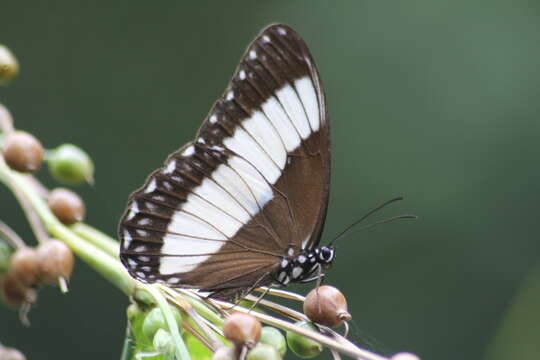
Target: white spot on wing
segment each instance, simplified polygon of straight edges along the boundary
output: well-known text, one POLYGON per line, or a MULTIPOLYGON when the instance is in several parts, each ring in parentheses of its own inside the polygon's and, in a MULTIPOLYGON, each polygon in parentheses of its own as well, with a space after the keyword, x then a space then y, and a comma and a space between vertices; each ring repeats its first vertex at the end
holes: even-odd
POLYGON ((156 188, 156 180, 154 179, 152 179, 150 183, 146 188, 144 191, 145 193, 149 193, 153 192, 156 188))
POLYGON ((269 201, 273 198, 273 193, 272 189, 257 170, 253 166, 243 159, 235 156, 229 159, 228 163, 242 178, 242 179, 249 188, 249 192, 250 194, 261 208, 269 201))
POLYGON ((210 116, 209 121, 212 124, 216 123, 218 119, 216 114, 214 114, 210 116))
POLYGON ((145 226, 150 224, 151 222, 152 221, 148 218, 141 218, 137 223, 139 224, 137 225, 145 226))
POLYGON ((139 211, 139 209, 136 201, 133 201, 129 211, 127 215, 127 220, 131 220, 139 211))
POLYGON ((276 130, 265 115, 258 110, 251 115, 251 117, 243 121, 243 126, 250 135, 254 137, 257 142, 263 147, 265 151, 272 159, 276 163, 280 169, 284 168, 287 155, 286 151, 282 143, 276 130))
POLYGON ((298 97, 294 89, 290 85, 286 85, 276 92, 277 97, 283 106, 290 120, 294 125, 296 129, 302 138, 305 139, 310 135, 311 131, 310 126, 303 107, 302 103, 298 97))
POLYGON ((299 277, 302 273, 302 268, 300 267, 296 267, 294 268, 293 269, 292 274, 292 278, 295 279, 299 277))
POLYGON ((123 237, 123 248, 126 249, 128 248, 131 243, 132 239, 132 237, 128 230, 124 230, 123 237))
POLYGON ((251 60, 253 60, 257 58, 257 54, 255 50, 250 50, 248 55, 251 60))
POLYGON ((172 160, 170 160, 166 166, 166 167, 163 171, 164 174, 169 174, 173 173, 176 168, 176 160, 174 159, 172 160))
POLYGON ((246 78, 246 72, 243 70, 242 69, 239 73, 239 76, 240 80, 245 80, 246 78))
POLYGON ((180 281, 181 279, 177 277, 169 277, 171 278, 167 279, 167 283, 172 284, 176 284, 180 283, 180 281))
POLYGON ((318 130, 320 126, 320 113, 319 109, 318 98, 314 87, 311 79, 307 76, 302 78, 295 81, 295 86, 308 116, 309 121, 311 128, 314 132, 318 130))
POLYGON ((274 184, 281 174, 281 171, 271 159, 261 148, 246 131, 241 128, 237 127, 233 136, 228 138, 224 139, 223 143, 229 148, 248 161, 257 169, 261 172, 268 182, 274 184))
MULTIPOLYGON (((207 178, 203 180, 200 186, 196 187, 193 191, 201 198, 211 203, 215 206, 220 209, 228 215, 233 217, 244 223, 250 222, 250 216, 232 196, 215 183, 212 179, 207 178)), ((218 169, 213 172, 219 171, 218 169)))
POLYGON ((301 140, 287 115, 279 103, 274 97, 271 97, 263 103, 261 107, 267 118, 271 121, 281 138, 287 151, 290 152, 297 148, 300 144, 301 140))
POLYGON ((187 157, 192 156, 195 152, 194 146, 192 145, 188 147, 182 152, 182 156, 187 157))
POLYGON ((212 178, 233 197, 252 215, 256 215, 259 210, 256 199, 254 199, 249 188, 242 180, 237 173, 226 165, 220 165, 212 174, 212 178))

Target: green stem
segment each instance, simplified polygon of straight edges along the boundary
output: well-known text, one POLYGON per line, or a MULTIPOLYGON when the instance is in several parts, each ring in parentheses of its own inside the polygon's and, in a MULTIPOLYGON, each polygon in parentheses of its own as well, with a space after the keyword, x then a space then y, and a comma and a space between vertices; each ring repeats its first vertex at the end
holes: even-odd
POLYGON ((121 360, 132 360, 134 352, 134 343, 131 334, 131 325, 128 319, 128 323, 126 329, 126 334, 122 350, 121 356, 121 360))
POLYGON ((77 223, 70 227, 75 233, 86 240, 90 243, 104 251, 113 257, 118 259, 119 249, 119 243, 115 240, 107 235, 96 229, 86 224, 82 223, 77 223))
POLYGON ((127 295, 131 294, 135 286, 135 282, 128 274, 120 262, 101 249, 89 243, 61 223, 52 213, 47 205, 24 176, 14 172, 9 169, 1 156, 0 158, 0 177, 13 192, 15 186, 23 194, 31 205, 34 211, 38 214, 49 233, 55 237, 63 241, 84 261, 92 267, 127 295))

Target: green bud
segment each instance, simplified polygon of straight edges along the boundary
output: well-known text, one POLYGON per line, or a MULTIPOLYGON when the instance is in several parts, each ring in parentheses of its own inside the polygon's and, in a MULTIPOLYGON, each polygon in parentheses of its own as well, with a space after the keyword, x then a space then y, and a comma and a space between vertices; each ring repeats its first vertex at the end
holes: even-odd
POLYGON ((77 146, 72 144, 62 144, 48 153, 47 158, 50 173, 56 180, 62 183, 76 185, 84 182, 93 183, 94 167, 92 160, 86 152, 77 146))
POLYGON ((9 83, 14 77, 16 77, 19 71, 19 67, 18 62, 13 53, 5 46, 0 44, 0 85, 5 85, 9 83))
POLYGON ((10 259, 12 252, 12 250, 7 244, 0 240, 0 276, 8 272, 10 263, 10 259))
POLYGON ((219 348, 218 348, 213 355, 212 360, 237 360, 238 357, 234 348, 224 346, 219 348))
MULTIPOLYGON (((323 346, 319 343, 312 340, 296 333, 292 331, 287 331, 286 338, 290 349, 298 356, 302 358, 312 358, 320 354, 323 350, 323 346)), ((308 329, 315 331, 318 331, 316 327, 312 323, 304 321, 299 321, 295 325, 308 329)))
POLYGON ((272 345, 259 343, 259 344, 249 351, 247 356, 247 360, 281 360, 282 357, 276 348, 272 345))
MULTIPOLYGON (((159 329, 168 329, 168 327, 164 315, 159 307, 154 308, 146 315, 142 325, 142 331, 144 335, 147 339, 153 339, 155 335, 159 329)), ((176 308, 171 307, 177 323, 178 325, 181 321, 181 316, 179 312, 176 308)))
POLYGON ((287 349, 287 345, 286 340, 283 334, 277 329, 269 326, 266 326, 262 328, 260 343, 268 344, 274 346, 283 357, 285 354, 287 349))
POLYGON ((143 315, 143 313, 138 305, 134 303, 133 303, 129 305, 126 311, 128 320, 131 322, 132 322, 138 317, 143 315))
POLYGON ((166 330, 162 329, 158 329, 153 338, 153 345, 155 350, 165 355, 165 358, 169 358, 169 356, 173 355, 175 351, 175 347, 174 342, 170 333, 166 330))

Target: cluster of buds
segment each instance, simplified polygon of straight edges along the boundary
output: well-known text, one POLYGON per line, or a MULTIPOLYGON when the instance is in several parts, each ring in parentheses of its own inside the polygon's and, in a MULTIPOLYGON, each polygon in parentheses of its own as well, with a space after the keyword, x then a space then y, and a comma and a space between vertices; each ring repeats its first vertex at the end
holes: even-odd
MULTIPOLYGON (((49 237, 44 226, 22 195, 16 193, 39 243, 38 247, 30 247, 10 228, 0 221, 0 284, 2 297, 7 304, 13 307, 26 310, 37 301, 37 291, 42 285, 59 284, 63 292, 67 290, 66 285, 72 273, 74 264, 74 255, 64 242, 49 237)), ((13 171, 29 175, 36 173, 46 161, 51 176, 62 184, 74 185, 93 181, 94 166, 91 159, 83 150, 72 144, 64 144, 52 149, 44 149, 42 142, 29 132, 14 129, 11 113, 0 103, 0 149, 3 160, 13 171)), ((36 186, 47 202, 51 211, 62 224, 71 225, 84 219, 85 213, 85 205, 81 198, 73 191, 63 188, 58 188, 49 192, 36 180, 30 176, 30 183, 36 186)), ((18 74, 18 63, 7 47, 0 45, 0 86, 8 83, 18 74)))
POLYGON ((10 305, 18 308, 35 303, 37 299, 37 288, 42 285, 53 284, 60 284, 67 281, 71 276, 74 265, 74 256, 70 249, 62 242, 56 239, 50 239, 40 244, 37 248, 27 247, 23 247, 16 250, 11 257, 8 271, 3 278, 2 285, 3 295, 6 302, 10 305))
MULTIPOLYGON (((47 162, 50 173, 56 180, 63 184, 76 185, 86 182, 93 183, 94 164, 88 154, 78 147, 72 144, 63 144, 53 149, 45 151, 42 144, 36 137, 29 133, 24 131, 10 131, 6 134, 2 150, 4 159, 9 166, 14 170, 24 173, 33 173, 40 169, 43 161, 47 162)), ((9 116, 6 109, 0 109, 0 115, 9 116)))
MULTIPOLYGON (((269 326, 262 327, 260 323, 253 315, 237 312, 231 315, 226 319, 223 329, 223 335, 235 346, 231 347, 221 347, 213 355, 213 360, 233 360, 245 358, 249 360, 257 360, 262 359, 277 360, 282 359, 288 348, 300 358, 312 358, 320 354, 323 350, 323 346, 319 343, 303 336, 292 330, 287 331, 285 336, 276 328, 269 326)), ((304 300, 304 313, 312 321, 298 321, 295 325, 302 328, 319 332, 319 325, 331 327, 336 327, 351 319, 351 315, 347 311, 347 304, 344 296, 339 290, 331 286, 321 286, 312 290, 304 300)))

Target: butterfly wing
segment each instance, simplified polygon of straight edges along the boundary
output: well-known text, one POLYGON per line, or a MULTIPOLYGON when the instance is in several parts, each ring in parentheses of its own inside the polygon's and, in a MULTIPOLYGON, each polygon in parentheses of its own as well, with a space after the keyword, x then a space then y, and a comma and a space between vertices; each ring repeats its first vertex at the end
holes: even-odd
POLYGON ((120 223, 121 259, 132 276, 146 282, 163 281, 172 286, 196 288, 229 294, 237 294, 254 286, 266 285, 272 281, 272 273, 278 268, 282 257, 295 255, 318 244, 325 218, 328 199, 330 173, 329 130, 322 86, 313 60, 305 43, 296 32, 286 25, 277 24, 266 27, 247 48, 225 93, 214 105, 193 141, 169 156, 164 166, 150 175, 143 187, 132 194, 120 223))

